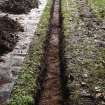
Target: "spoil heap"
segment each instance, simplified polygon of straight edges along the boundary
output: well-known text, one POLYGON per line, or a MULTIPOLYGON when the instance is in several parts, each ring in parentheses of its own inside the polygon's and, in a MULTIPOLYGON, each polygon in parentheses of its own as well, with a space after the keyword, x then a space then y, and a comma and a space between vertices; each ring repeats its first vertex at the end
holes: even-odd
MULTIPOLYGON (((38 0, 5 0, 5 1, 1 3, 0 8, 3 12, 6 12, 16 14, 20 14, 29 12, 31 9, 37 7, 38 9, 38 2, 39 4, 38 0)), ((0 1, 1 2, 3 0, 0 1)))

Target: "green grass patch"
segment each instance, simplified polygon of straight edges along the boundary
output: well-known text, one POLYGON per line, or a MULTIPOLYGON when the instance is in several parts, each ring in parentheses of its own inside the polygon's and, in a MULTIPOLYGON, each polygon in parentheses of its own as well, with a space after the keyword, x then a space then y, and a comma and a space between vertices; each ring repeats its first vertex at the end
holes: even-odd
POLYGON ((70 12, 70 8, 68 7, 70 2, 67 0, 63 1, 65 0, 62 0, 61 5, 62 10, 63 22, 63 30, 62 30, 64 33, 64 35, 69 35, 69 34, 70 28, 69 30, 70 26, 70 18, 72 14, 70 12))
POLYGON ((37 85, 36 83, 38 75, 40 71, 38 67, 41 65, 41 61, 43 57, 43 51, 45 43, 48 27, 49 25, 50 13, 52 5, 52 0, 48 0, 48 3, 45 9, 38 26, 37 32, 36 32, 33 40, 30 46, 28 53, 28 55, 27 55, 22 68, 19 74, 19 76, 15 86, 14 87, 10 101, 9 105, 33 105, 34 100, 33 97, 35 93, 36 95, 37 85))
POLYGON ((105 20, 105 0, 88 0, 88 2, 91 7, 96 14, 99 18, 104 18, 105 20))
MULTIPOLYGON (((68 54, 72 53, 70 50, 70 46, 68 42, 66 41, 69 40, 70 37, 72 32, 71 29, 72 26, 73 28, 74 21, 78 21, 78 17, 76 18, 74 17, 76 13, 74 12, 77 11, 77 6, 75 0, 62 0, 61 5, 62 9, 63 23, 63 28, 62 32, 64 33, 64 37, 63 42, 65 54, 64 55, 65 59, 67 62, 66 74, 64 74, 68 77, 68 75, 69 75, 71 71, 70 70, 69 64, 66 58, 67 52, 68 54)), ((76 105, 77 104, 80 102, 78 102, 79 100, 79 88, 77 87, 74 88, 74 85, 73 88, 75 90, 76 90, 74 93, 70 90, 72 90, 71 84, 71 80, 69 79, 68 79, 67 84, 68 89, 70 89, 69 93, 70 92, 71 95, 71 91, 73 95, 68 97, 70 98, 67 100, 69 104, 73 104, 69 102, 73 101, 76 105)))

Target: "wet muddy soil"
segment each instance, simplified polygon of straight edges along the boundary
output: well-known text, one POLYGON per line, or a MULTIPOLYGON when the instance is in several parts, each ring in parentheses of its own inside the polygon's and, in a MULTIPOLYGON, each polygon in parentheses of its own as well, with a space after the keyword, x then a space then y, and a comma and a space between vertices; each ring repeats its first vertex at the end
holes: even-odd
POLYGON ((54 1, 53 5, 54 3, 53 7, 53 11, 51 21, 50 32, 49 37, 49 41, 45 52, 46 52, 45 62, 46 64, 46 72, 47 72, 44 80, 42 84, 42 88, 41 93, 39 100, 39 104, 37 105, 61 105, 62 97, 61 98, 61 93, 60 88, 61 90, 60 74, 60 66, 59 49, 59 41, 60 25, 60 13, 59 15, 60 7, 60 1, 58 0, 54 0, 53 3, 54 1))
MULTIPOLYGON (((8 13, 1 12, 0 15, 0 28, 3 30, 0 30, 2 33, 2 35, 0 37, 3 36, 3 42, 3 43, 0 42, 2 48, 3 48, 2 51, 0 47, 0 53, 0 105, 2 104, 5 105, 10 101, 10 96, 13 89, 15 83, 19 75, 20 70, 22 66, 25 57, 26 57, 28 49, 29 49, 31 41, 32 41, 35 34, 35 32, 37 28, 37 26, 40 20, 40 18, 46 5, 47 1, 48 0, 40 0, 41 4, 40 3, 39 8, 35 8, 31 10, 32 11, 27 14, 9 14, 9 12, 7 16, 4 16, 8 13)), ((0 0, 0 5, 1 3, 2 2, 7 1, 9 0, 0 0)), ((2 40, 2 38, 1 37, 0 41, 2 40)), ((35 37, 36 39, 36 36, 35 37)))
POLYGON ((2 16, 4 17, 0 17, 0 55, 1 55, 8 52, 13 50, 16 45, 16 44, 18 40, 18 35, 17 37, 16 32, 20 31, 24 31, 23 27, 21 27, 21 26, 18 22, 13 20, 9 18, 7 17, 9 16, 2 16))

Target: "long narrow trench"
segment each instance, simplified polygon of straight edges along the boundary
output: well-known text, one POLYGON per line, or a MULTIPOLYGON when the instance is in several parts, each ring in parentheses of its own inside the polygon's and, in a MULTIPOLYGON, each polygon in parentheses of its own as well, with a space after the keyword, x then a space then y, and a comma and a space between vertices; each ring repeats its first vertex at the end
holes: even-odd
POLYGON ((42 84, 43 90, 40 97, 39 104, 40 105, 59 105, 61 104, 61 100, 62 100, 60 88, 61 88, 60 77, 60 65, 59 50, 59 42, 60 26, 60 0, 53 0, 54 4, 53 2, 53 11, 51 21, 50 33, 48 45, 46 49, 46 57, 45 59, 46 63, 46 67, 47 71, 46 76, 42 84))

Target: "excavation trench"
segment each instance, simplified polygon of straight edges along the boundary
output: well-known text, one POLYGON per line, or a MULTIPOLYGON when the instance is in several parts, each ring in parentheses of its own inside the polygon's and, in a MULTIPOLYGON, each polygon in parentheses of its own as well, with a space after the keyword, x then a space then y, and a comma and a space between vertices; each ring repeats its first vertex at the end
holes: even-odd
POLYGON ((54 0, 53 3, 51 18, 50 22, 49 37, 48 35, 49 41, 48 39, 47 46, 45 52, 45 60, 46 68, 45 66, 46 71, 46 75, 41 85, 42 89, 40 93, 41 93, 39 98, 38 105, 60 105, 62 100, 60 88, 61 88, 60 75, 60 65, 59 48, 59 42, 60 26, 60 0, 54 0))

